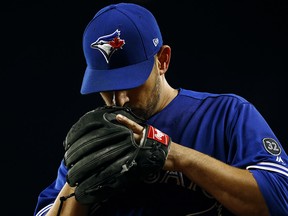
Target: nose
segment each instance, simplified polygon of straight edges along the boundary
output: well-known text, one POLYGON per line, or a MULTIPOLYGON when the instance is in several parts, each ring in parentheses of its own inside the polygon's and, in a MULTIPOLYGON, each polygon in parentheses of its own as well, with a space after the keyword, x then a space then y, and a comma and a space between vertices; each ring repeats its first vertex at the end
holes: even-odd
POLYGON ((127 91, 114 91, 113 94, 113 98, 112 100, 115 105, 120 106, 124 106, 125 104, 125 103, 129 102, 129 98, 127 94, 127 91))

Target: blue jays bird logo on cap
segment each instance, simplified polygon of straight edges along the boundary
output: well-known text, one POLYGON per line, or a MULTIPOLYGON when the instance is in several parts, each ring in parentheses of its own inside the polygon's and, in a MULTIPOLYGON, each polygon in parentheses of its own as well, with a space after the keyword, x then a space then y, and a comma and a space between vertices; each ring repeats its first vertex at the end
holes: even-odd
POLYGON ((125 43, 125 40, 124 40, 119 37, 120 36, 120 32, 117 28, 117 30, 111 34, 99 37, 96 41, 91 44, 91 48, 96 49, 98 49, 103 55, 107 63, 109 63, 109 60, 114 52, 119 49, 123 49, 122 48, 125 43))

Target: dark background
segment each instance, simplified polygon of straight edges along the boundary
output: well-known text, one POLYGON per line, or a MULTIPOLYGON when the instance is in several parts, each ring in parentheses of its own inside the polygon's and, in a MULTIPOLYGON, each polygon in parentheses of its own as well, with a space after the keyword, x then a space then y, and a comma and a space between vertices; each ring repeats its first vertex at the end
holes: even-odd
MULTIPOLYGON (((2 137, 1 164, 1 185, 4 193, 1 211, 14 212, 8 215, 32 215, 37 201, 38 194, 55 179, 58 166, 63 155, 62 142, 71 125, 85 112, 102 104, 98 95, 80 95, 80 88, 85 66, 81 43, 83 31, 89 21, 99 9, 107 4, 120 1, 68 1, 11 1, 1 8, 1 101, 1 133, 2 137)), ((285 149, 288 150, 287 123, 288 117, 286 100, 288 96, 287 81, 288 63, 287 59, 288 37, 288 8, 286 0, 260 0, 216 1, 212 0, 176 1, 130 1, 142 4, 154 13, 162 30, 164 42, 172 47, 172 61, 167 77, 172 86, 219 93, 235 93, 244 97, 254 104, 269 123, 285 149)))

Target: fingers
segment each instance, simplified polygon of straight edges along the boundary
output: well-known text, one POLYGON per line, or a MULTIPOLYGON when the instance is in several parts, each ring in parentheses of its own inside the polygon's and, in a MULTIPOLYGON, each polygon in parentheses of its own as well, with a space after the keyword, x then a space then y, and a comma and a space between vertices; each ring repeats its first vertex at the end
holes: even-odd
POLYGON ((133 131, 135 138, 136 141, 140 141, 142 137, 143 133, 142 133, 144 129, 144 127, 138 124, 125 116, 121 115, 122 114, 117 114, 116 116, 116 120, 120 123, 131 129, 133 131))
POLYGON ((121 123, 129 128, 135 133, 139 134, 142 133, 143 129, 144 129, 143 126, 140 125, 128 118, 127 117, 120 114, 117 114, 116 117, 117 121, 121 123))

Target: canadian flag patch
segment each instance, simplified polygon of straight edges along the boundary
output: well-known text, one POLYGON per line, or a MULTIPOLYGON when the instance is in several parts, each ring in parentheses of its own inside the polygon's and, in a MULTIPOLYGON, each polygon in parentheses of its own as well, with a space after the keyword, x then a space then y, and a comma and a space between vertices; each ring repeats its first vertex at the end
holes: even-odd
POLYGON ((167 146, 168 146, 169 141, 170 137, 166 134, 150 125, 149 128, 148 132, 147 137, 148 138, 155 140, 167 146))

